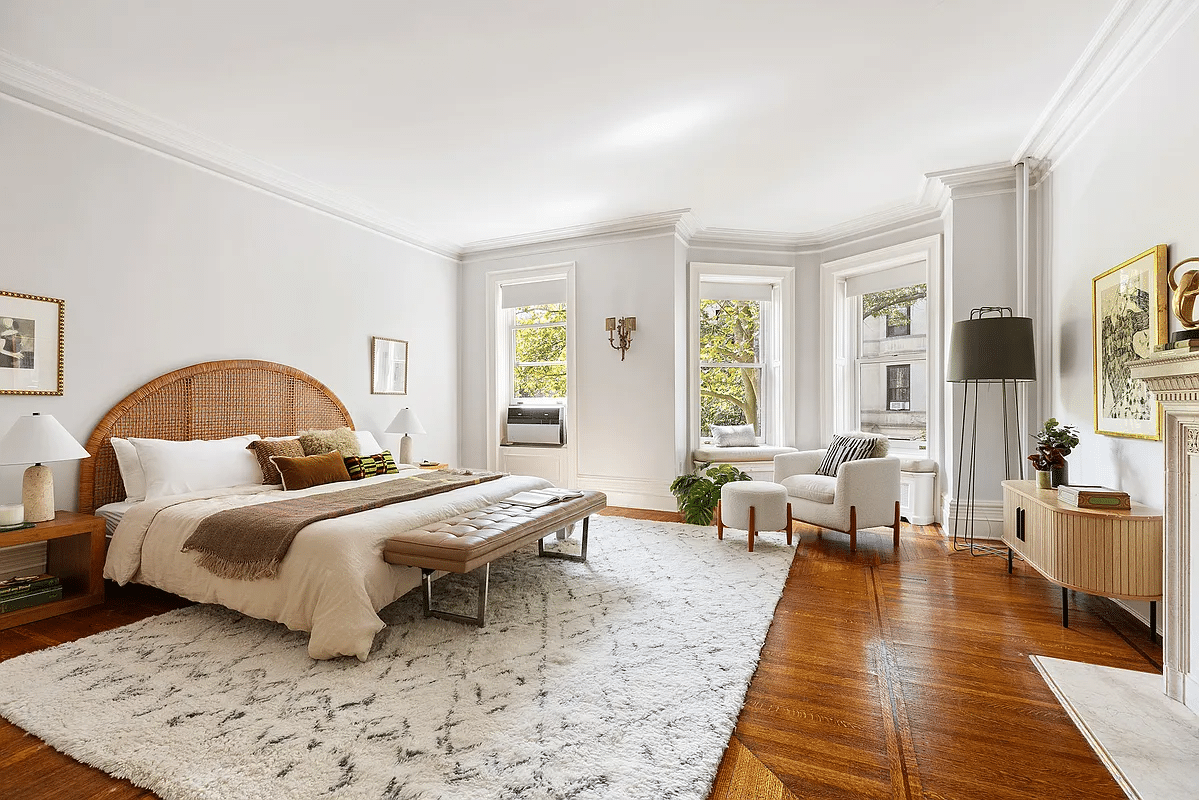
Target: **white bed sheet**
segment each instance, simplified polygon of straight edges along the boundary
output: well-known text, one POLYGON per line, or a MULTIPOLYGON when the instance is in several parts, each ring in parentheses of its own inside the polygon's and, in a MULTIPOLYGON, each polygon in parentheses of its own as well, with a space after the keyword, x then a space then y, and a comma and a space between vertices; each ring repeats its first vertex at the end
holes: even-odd
POLYGON ((95 514, 106 520, 106 531, 108 536, 112 536, 117 526, 127 511, 136 505, 138 501, 134 501, 125 500, 119 502, 106 504, 95 510, 95 514))
MULTIPOLYGON (((245 581, 222 578, 197 565, 197 553, 183 553, 180 548, 205 516, 225 509, 346 489, 344 482, 289 493, 272 486, 246 486, 142 501, 125 510, 110 543, 104 575, 122 585, 130 581, 151 585, 195 601, 219 604, 255 617, 281 622, 291 629, 310 631, 309 653, 315 660, 350 655, 366 661, 376 633, 385 626, 376 612, 420 584, 420 569, 389 564, 381 558, 383 543, 389 536, 494 503, 517 492, 551 485, 543 479, 525 476, 506 476, 493 481, 315 523, 300 530, 281 564, 277 578, 245 581)), ((357 484, 383 482, 419 473, 415 470, 402 470, 399 474, 373 477, 357 484)))

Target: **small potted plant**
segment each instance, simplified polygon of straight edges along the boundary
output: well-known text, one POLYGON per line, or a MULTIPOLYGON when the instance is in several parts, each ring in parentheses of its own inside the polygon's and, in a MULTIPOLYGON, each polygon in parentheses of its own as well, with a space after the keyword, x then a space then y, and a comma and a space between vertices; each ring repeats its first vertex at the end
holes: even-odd
POLYGON ((711 525, 716 506, 720 499, 720 488, 728 482, 752 480, 749 475, 730 464, 720 464, 713 466, 700 467, 693 472, 679 476, 672 482, 670 489, 676 498, 685 522, 697 525, 711 525))
POLYGON ((1037 471, 1038 488, 1051 488, 1068 483, 1068 465, 1066 458, 1080 442, 1076 428, 1059 424, 1056 418, 1050 418, 1044 422, 1043 429, 1034 435, 1037 445, 1037 451, 1028 457, 1037 471))

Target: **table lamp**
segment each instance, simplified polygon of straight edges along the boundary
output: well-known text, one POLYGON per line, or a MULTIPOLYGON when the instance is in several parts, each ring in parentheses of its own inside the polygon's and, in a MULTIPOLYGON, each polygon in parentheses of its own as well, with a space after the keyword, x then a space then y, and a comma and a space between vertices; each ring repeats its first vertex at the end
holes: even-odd
POLYGON ((409 434, 426 434, 425 430, 414 412, 408 408, 404 408, 396 416, 384 432, 393 433, 400 433, 405 434, 401 437, 398 462, 411 464, 411 447, 412 441, 409 434))
POLYGON ((49 462, 84 459, 91 456, 52 415, 33 414, 19 418, 0 442, 0 465, 33 464, 23 473, 22 496, 25 522, 41 522, 55 519, 55 508, 52 470, 42 462, 49 462))

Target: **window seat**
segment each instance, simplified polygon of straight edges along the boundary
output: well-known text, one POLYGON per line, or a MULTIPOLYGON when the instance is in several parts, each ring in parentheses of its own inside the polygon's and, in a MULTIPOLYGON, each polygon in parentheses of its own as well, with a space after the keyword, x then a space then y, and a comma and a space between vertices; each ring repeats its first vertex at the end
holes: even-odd
POLYGON ((719 447, 708 445, 702 445, 692 451, 692 461, 697 468, 705 464, 730 463, 748 474, 755 480, 772 481, 774 468, 773 462, 775 455, 796 452, 796 448, 771 446, 735 447, 719 447))

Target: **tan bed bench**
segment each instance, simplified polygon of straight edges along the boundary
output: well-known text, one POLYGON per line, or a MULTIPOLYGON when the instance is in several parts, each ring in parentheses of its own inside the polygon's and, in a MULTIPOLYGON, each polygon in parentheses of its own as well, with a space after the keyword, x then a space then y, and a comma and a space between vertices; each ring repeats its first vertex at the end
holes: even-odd
POLYGON ((536 508, 531 508, 503 501, 391 537, 385 543, 382 556, 388 563, 418 567, 422 570, 426 615, 484 626, 485 621, 490 561, 536 541, 540 556, 586 561, 589 515, 607 506, 603 492, 584 491, 583 496, 536 508), (434 609, 432 603, 432 576, 437 571, 467 573, 481 567, 477 615, 473 617, 434 609), (542 538, 582 520, 581 553, 577 555, 544 550, 542 538))

